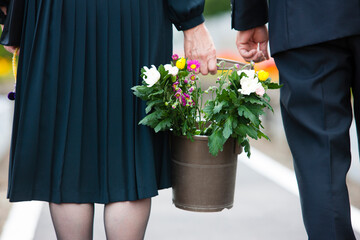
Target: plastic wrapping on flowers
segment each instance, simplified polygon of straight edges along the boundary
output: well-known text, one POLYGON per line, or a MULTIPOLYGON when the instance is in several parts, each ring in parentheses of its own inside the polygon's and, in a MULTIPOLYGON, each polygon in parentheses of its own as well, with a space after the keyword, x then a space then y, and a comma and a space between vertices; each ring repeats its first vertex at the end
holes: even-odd
POLYGON ((217 86, 212 86, 205 90, 201 89, 201 83, 197 74, 200 64, 197 60, 187 60, 179 57, 175 54, 171 63, 157 67, 153 66, 151 68, 145 67, 141 70, 142 84, 132 88, 134 94, 146 102, 146 115, 139 123, 153 128, 155 132, 171 130, 173 134, 186 136, 191 140, 194 135, 204 135, 209 136, 209 147, 210 153, 216 156, 229 137, 235 138, 240 145, 244 147, 245 152, 250 156, 249 137, 256 139, 268 137, 263 133, 260 116, 264 114, 264 108, 272 109, 269 97, 266 92, 270 89, 277 89, 281 87, 276 83, 272 83, 268 73, 262 70, 256 72, 248 69, 248 65, 242 68, 235 64, 233 68, 221 72, 217 79, 217 86), (203 95, 212 92, 212 98, 203 103, 203 95))

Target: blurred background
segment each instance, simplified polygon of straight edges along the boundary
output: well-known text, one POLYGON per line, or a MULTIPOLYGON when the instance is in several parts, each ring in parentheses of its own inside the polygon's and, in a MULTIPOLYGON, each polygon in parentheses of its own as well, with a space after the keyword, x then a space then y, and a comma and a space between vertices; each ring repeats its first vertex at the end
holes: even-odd
MULTIPOLYGON (((11 55, 5 51, 3 47, 0 47, 0 233, 11 207, 6 199, 7 181, 8 159, 10 141, 11 123, 13 107, 13 102, 7 100, 7 96, 8 92, 13 90, 14 81, 12 73, 11 55)), ((218 57, 230 59, 244 62, 238 53, 235 44, 236 32, 231 29, 230 0, 206 0, 206 7, 205 11, 206 23, 216 45, 218 57)), ((257 141, 251 141, 252 146, 274 159, 290 170, 293 168, 291 154, 288 147, 282 125, 279 103, 279 90, 270 92, 272 100, 271 104, 274 108, 274 113, 269 112, 263 117, 265 131, 272 141, 261 140, 257 141)), ((359 170, 360 172, 357 143, 357 139, 354 126, 352 126, 351 132, 353 163, 349 175, 349 190, 352 204, 360 208, 360 193, 359 189, 360 177, 359 170)), ((256 70, 261 69, 269 72, 273 81, 279 81, 279 76, 273 59, 255 65, 256 70)), ((182 32, 178 32, 174 27, 174 52, 183 56, 183 39, 182 32)), ((270 240, 276 238, 266 238, 270 240)), ((265 197, 260 195, 259 197, 265 197)))

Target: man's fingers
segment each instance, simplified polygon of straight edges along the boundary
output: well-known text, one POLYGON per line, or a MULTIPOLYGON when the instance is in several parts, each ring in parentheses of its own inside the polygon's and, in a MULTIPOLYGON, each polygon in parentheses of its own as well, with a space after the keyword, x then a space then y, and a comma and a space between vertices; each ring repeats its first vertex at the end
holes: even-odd
POLYGON ((267 42, 263 42, 265 43, 260 43, 259 50, 263 52, 264 56, 265 59, 263 60, 267 60, 269 59, 268 48, 267 42))
POLYGON ((240 54, 244 59, 249 58, 251 59, 257 52, 258 51, 254 49, 250 50, 251 51, 241 48, 243 49, 239 49, 239 52, 240 54))

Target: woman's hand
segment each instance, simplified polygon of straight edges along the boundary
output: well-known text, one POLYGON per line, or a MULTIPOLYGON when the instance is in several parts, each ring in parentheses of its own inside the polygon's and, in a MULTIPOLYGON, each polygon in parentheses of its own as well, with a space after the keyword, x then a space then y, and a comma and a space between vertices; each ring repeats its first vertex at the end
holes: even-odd
POLYGON ((193 28, 184 31, 184 45, 185 57, 192 60, 197 59, 200 63, 200 71, 203 75, 207 75, 208 73, 215 74, 217 73, 216 56, 216 50, 212 39, 204 23, 203 23, 193 28))
MULTIPOLYGON (((4 46, 4 49, 11 53, 14 53, 16 48, 18 47, 12 46, 4 46)), ((1 11, 5 14, 7 13, 7 8, 5 7, 0 7, 1 11)), ((1 26, 2 31, 4 27, 3 25, 2 25, 1 26)))
POLYGON ((5 6, 1 6, 0 8, 2 12, 6 15, 7 13, 7 8, 5 6))

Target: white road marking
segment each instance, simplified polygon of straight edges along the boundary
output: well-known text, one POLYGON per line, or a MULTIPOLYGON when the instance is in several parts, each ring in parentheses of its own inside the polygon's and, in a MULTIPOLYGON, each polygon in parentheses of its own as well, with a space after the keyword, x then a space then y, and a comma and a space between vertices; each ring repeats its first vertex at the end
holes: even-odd
MULTIPOLYGON (((268 156, 259 151, 254 148, 251 148, 251 157, 249 160, 245 154, 241 154, 238 159, 240 161, 255 171, 271 180, 289 192, 299 197, 299 194, 295 173, 291 170, 285 167, 279 163, 268 156)), ((353 229, 357 232, 360 232, 360 210, 352 205, 351 208, 351 217, 353 229)))

